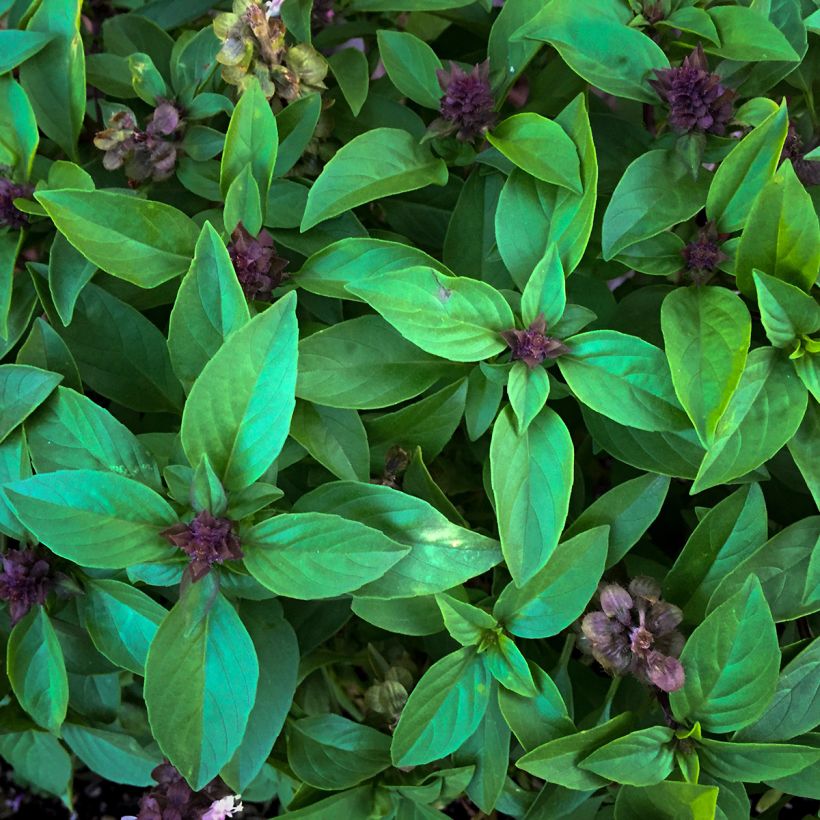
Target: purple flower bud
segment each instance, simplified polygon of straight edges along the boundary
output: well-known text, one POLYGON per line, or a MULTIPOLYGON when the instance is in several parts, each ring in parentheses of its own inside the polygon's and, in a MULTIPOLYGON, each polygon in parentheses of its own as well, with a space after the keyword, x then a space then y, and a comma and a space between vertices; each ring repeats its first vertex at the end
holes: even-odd
POLYGON ((331 25, 335 22, 336 14, 334 7, 334 0, 313 0, 311 12, 311 27, 314 32, 318 32, 331 25))
POLYGON ((530 369, 538 366, 546 359, 555 359, 569 351, 568 347, 559 340, 545 335, 546 325, 543 315, 539 315, 526 330, 508 330, 500 334, 512 351, 511 356, 512 360, 522 360, 530 369))
POLYGON ((232 240, 228 248, 238 279, 247 299, 252 300, 256 299, 270 301, 274 289, 279 286, 286 276, 284 272, 289 263, 286 259, 278 256, 271 236, 264 228, 256 238, 252 237, 240 223, 232 235, 232 240))
POLYGON ((441 136, 455 134, 461 141, 471 141, 484 134, 495 122, 494 100, 489 81, 489 63, 487 61, 475 66, 469 74, 452 62, 449 73, 440 68, 437 73, 439 83, 444 93, 441 99, 440 108, 441 118, 431 125, 432 132, 441 136))
POLYGON ((234 797, 229 795, 228 790, 217 778, 198 792, 194 792, 173 766, 168 763, 162 763, 153 770, 152 776, 158 784, 143 795, 139 805, 139 815, 133 820, 223 820, 234 815, 241 810, 241 804, 237 805, 234 797))
POLYGON ((661 586, 655 579, 645 576, 637 576, 629 583, 629 591, 635 598, 642 598, 651 603, 655 603, 659 600, 661 592, 661 586))
POLYGON ((20 621, 34 605, 43 605, 49 593, 55 584, 48 561, 31 549, 11 549, 2 556, 2 566, 0 570, 0 599, 8 602, 11 624, 13 625, 20 621))
POLYGON ((683 667, 679 660, 662 654, 658 652, 650 652, 646 660, 646 674, 649 681, 664 692, 671 692, 679 689, 684 685, 685 675, 683 667))
POLYGON ((649 82, 669 107, 669 124, 675 131, 684 133, 694 131, 723 134, 732 117, 735 92, 723 86, 719 76, 709 72, 707 60, 700 43, 697 48, 688 56, 679 67, 654 71, 658 78, 649 82))
POLYGON ((22 184, 16 184, 5 178, 0 178, 0 228, 8 227, 14 230, 18 230, 29 225, 29 218, 27 214, 19 210, 14 204, 14 198, 30 198, 33 191, 33 186, 22 184))
POLYGON ((193 581, 197 581, 206 575, 214 563, 220 564, 226 560, 232 559, 237 560, 243 557, 239 539, 234 530, 233 522, 224 518, 216 518, 210 512, 203 510, 188 524, 180 523, 166 530, 162 533, 170 542, 188 554, 191 560, 190 564, 193 581))
POLYGON ((617 584, 607 584, 602 587, 599 593, 601 608, 608 618, 615 618, 623 624, 629 624, 631 621, 630 611, 633 605, 633 600, 629 593, 622 587, 617 584))
POLYGON ((683 618, 683 614, 679 607, 664 601, 658 601, 651 606, 646 619, 646 626, 656 637, 668 634, 674 630, 681 622, 683 618))
POLYGON ((721 248, 717 231, 714 223, 710 223, 700 230, 696 238, 689 243, 681 250, 686 270, 694 280, 699 281, 706 278, 705 275, 713 273, 727 257, 721 248))

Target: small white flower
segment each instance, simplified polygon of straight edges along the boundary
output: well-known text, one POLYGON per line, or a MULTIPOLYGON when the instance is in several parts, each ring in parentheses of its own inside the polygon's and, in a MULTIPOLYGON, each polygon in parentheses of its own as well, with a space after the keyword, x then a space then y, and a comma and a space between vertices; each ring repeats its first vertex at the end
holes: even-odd
POLYGON ((239 795, 230 795, 214 802, 203 816, 201 820, 225 820, 241 812, 243 808, 239 795))
POLYGON ((268 18, 279 17, 284 0, 266 0, 265 5, 268 18))

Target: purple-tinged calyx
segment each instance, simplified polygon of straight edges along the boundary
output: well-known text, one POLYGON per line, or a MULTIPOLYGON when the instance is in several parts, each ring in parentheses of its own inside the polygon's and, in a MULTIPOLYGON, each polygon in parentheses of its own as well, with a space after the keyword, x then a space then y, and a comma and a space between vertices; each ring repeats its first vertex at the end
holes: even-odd
POLYGON ((8 602, 11 625, 14 625, 22 619, 34 605, 44 605, 49 592, 53 589, 55 581, 48 561, 32 549, 12 549, 2 555, 0 571, 0 599, 8 602))
POLYGON ((199 580, 208 573, 213 564, 220 564, 227 560, 237 560, 243 557, 239 538, 235 531, 233 522, 225 518, 218 518, 205 510, 198 513, 189 524, 180 523, 163 531, 162 535, 173 544, 183 550, 190 558, 191 577, 194 582, 199 580))
POLYGON ((140 130, 133 114, 129 111, 118 111, 109 118, 106 130, 97 133, 94 138, 95 146, 104 151, 103 165, 108 171, 124 167, 126 175, 132 183, 141 183, 147 180, 162 181, 172 176, 177 162, 179 141, 184 125, 180 112, 174 104, 168 101, 160 100, 144 130, 140 130))
POLYGON ((696 282, 704 281, 708 276, 716 271, 721 263, 728 258, 722 250, 717 231, 714 223, 710 223, 699 231, 698 236, 681 249, 686 271, 696 282))
POLYGON ((649 81, 659 96, 669 107, 669 123, 672 129, 681 133, 697 131, 723 135, 732 117, 735 92, 723 86, 719 76, 709 72, 707 60, 700 43, 684 60, 682 66, 654 71, 657 78, 649 81))
POLYGON ((264 229, 255 238, 240 224, 233 233, 228 249, 239 282, 248 300, 256 300, 271 301, 273 292, 286 277, 285 270, 290 262, 278 255, 271 235, 264 229))
POLYGON ((475 66, 469 74, 452 62, 449 72, 442 69, 437 71, 438 82, 443 92, 440 103, 440 117, 432 123, 429 130, 434 136, 449 136, 454 134, 459 140, 470 142, 483 135, 493 126, 496 120, 495 103, 489 80, 489 62, 485 61, 475 66))
POLYGON ((805 159, 806 150, 803 141, 794 124, 790 122, 786 139, 781 154, 781 160, 790 160, 796 175, 800 182, 807 187, 820 185, 820 162, 805 159))
POLYGON ((33 186, 25 184, 17 184, 6 178, 0 177, 0 228, 7 227, 16 230, 26 227, 29 223, 29 218, 27 214, 17 208, 14 204, 14 200, 18 198, 30 198, 34 190, 33 186))
POLYGON ((524 330, 514 329, 502 332, 501 335, 511 350, 511 359, 523 361, 528 367, 533 368, 541 364, 545 359, 555 359, 568 352, 569 348, 560 340, 546 335, 546 323, 542 313, 524 330))
POLYGON ((684 670, 678 658, 683 647, 684 637, 677 629, 682 619, 682 611, 674 605, 660 600, 660 586, 655 580, 647 577, 637 577, 630 583, 628 591, 618 584, 604 584, 599 591, 600 610, 590 612, 582 618, 579 648, 591 655, 608 671, 617 675, 631 674, 643 682, 650 684, 665 692, 671 692, 681 688, 685 678, 684 670))

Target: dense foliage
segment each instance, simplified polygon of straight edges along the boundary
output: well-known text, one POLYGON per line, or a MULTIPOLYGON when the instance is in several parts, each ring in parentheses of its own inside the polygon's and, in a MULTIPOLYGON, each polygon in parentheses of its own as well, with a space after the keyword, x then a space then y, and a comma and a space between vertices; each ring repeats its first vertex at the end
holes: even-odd
POLYGON ((0 600, 0 751, 20 785, 72 802, 75 771, 146 790, 131 810, 142 820, 238 817, 238 796, 271 816, 406 820, 453 817, 740 820, 820 797, 820 555, 820 381, 818 81, 820 2, 812 0, 290 0, 0 0, 0 600))

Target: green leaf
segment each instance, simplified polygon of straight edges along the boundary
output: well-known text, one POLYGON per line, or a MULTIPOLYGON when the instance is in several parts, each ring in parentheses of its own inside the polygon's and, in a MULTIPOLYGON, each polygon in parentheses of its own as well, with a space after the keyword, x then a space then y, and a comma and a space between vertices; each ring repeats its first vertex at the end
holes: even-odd
POLYGON ((799 61, 800 57, 780 30, 761 13, 757 9, 741 6, 711 8, 707 11, 717 30, 720 46, 707 46, 707 50, 717 54, 726 59, 749 62, 754 61, 799 61))
POLYGON ((19 66, 23 62, 37 53, 53 39, 54 35, 48 32, 17 30, 0 30, 0 74, 4 74, 19 66))
POLYGON ((56 233, 50 249, 48 261, 48 272, 49 290, 56 311, 63 325, 67 326, 71 323, 77 301, 81 292, 97 271, 97 266, 90 262, 60 233, 56 233))
POLYGON ((662 726, 654 726, 649 728, 639 730, 612 741, 599 748, 579 763, 581 769, 592 772, 610 781, 633 786, 650 786, 665 780, 672 771, 674 764, 673 730, 662 726))
POLYGON ((676 393, 705 446, 713 440, 716 428, 742 376, 751 337, 751 320, 747 309, 740 298, 723 287, 694 287, 675 289, 664 298, 661 313, 661 322, 666 352, 676 393))
POLYGON ((368 726, 359 724, 336 714, 325 714, 308 717, 294 722, 290 725, 288 737, 288 762, 298 778, 314 788, 325 790, 337 790, 349 788, 369 779, 390 766, 390 737, 368 726))
POLYGON ((422 500, 387 487, 356 482, 336 482, 324 485, 301 497, 294 506, 296 513, 311 510, 338 515, 381 531, 392 540, 411 547, 411 551, 380 580, 370 584, 359 591, 362 595, 385 598, 408 598, 445 591, 487 571, 502 560, 498 542, 452 523, 434 508, 422 500))
POLYGON ((647 787, 625 786, 619 789, 615 805, 614 820, 632 820, 637 817, 651 817, 660 820, 713 820, 716 816, 716 803, 719 792, 717 787, 670 781, 647 787))
POLYGON ((360 301, 346 286, 379 274, 421 265, 434 268, 446 274, 451 272, 444 265, 417 248, 397 242, 376 239, 351 237, 331 244, 311 256, 299 271, 294 274, 294 279, 300 287, 312 293, 342 299, 360 301))
POLYGON ((360 523, 324 513, 311 512, 279 515, 257 524, 243 538, 246 568, 264 587, 287 597, 309 600, 331 597, 355 590, 381 577, 408 553, 408 549, 377 530, 360 523), (333 573, 326 573, 327 565, 332 565, 333 573))
POLYGON ((820 305, 809 295, 797 287, 758 270, 752 270, 752 276, 754 281, 761 318, 767 336, 772 345, 779 348, 792 349, 800 336, 810 336, 820 329, 820 305))
POLYGON ((820 748, 805 745, 791 744, 730 742, 704 738, 698 742, 698 751, 704 768, 714 776, 730 782, 758 783, 792 775, 820 761, 820 748))
POLYGON ((715 220, 720 232, 735 232, 744 226, 756 197, 763 187, 773 176, 779 160, 788 129, 788 112, 785 102, 778 109, 742 139, 731 151, 721 163, 712 181, 706 203, 706 212, 710 220, 715 220))
POLYGON ((19 364, 0 364, 0 442, 4 439, 40 405, 46 400, 62 379, 60 375, 31 366, 19 364))
POLYGON ((146 664, 144 695, 152 732, 163 753, 197 792, 210 782, 230 759, 242 740, 256 694, 259 669, 254 645, 234 609, 219 592, 212 573, 189 587, 162 623, 151 645, 146 664))
POLYGON ((279 145, 274 172, 274 177, 283 177, 297 163, 313 135, 321 112, 322 100, 320 94, 314 93, 292 102, 276 115, 276 119, 279 138, 279 145))
MULTIPOLYGON (((23 429, 19 428, 16 432, 8 436, 0 445, 0 485, 32 475, 32 469, 23 429)), ((6 495, 0 492, 0 532, 12 537, 19 541, 24 541, 27 536, 25 529, 17 518, 11 507, 6 495)))
POLYGON ((705 616, 709 600, 723 578, 766 541, 768 522, 765 500, 759 485, 751 484, 740 488, 712 508, 702 517, 664 581, 664 597, 683 608, 686 621, 697 623, 705 616))
POLYGON ((631 713, 624 712, 611 720, 594 728, 551 740, 527 753, 516 762, 517 767, 535 776, 569 789, 582 790, 596 789, 607 784, 609 779, 579 768, 581 761, 597 749, 623 734, 630 726, 632 719, 631 713))
POLYGON ((26 31, 46 34, 52 37, 49 43, 20 66, 20 81, 33 107, 39 128, 72 158, 76 156, 78 138, 86 111, 86 95, 84 49, 79 29, 82 3, 78 0, 65 0, 65 2, 46 2, 38 4, 26 25, 26 31))
POLYGON ((595 592, 604 569, 607 547, 608 526, 597 526, 561 542, 541 570, 520 588, 511 583, 507 585, 497 599, 493 614, 500 624, 513 635, 524 638, 543 638, 558 634, 580 616, 595 592))
POLYGON ((54 329, 45 319, 38 317, 34 322, 27 338, 18 351, 15 363, 31 366, 62 375, 66 386, 82 391, 82 384, 78 369, 73 357, 64 341, 54 329))
POLYGON ((537 263, 523 290, 521 301, 521 315, 525 324, 530 325, 539 315, 543 315, 547 327, 551 328, 561 320, 566 307, 566 297, 565 276, 556 245, 551 245, 547 250, 543 258, 537 263))
POLYGON ((305 231, 324 221, 365 203, 388 196, 425 187, 429 185, 444 185, 447 181, 447 167, 441 159, 434 158, 428 149, 419 145, 413 136, 405 131, 393 128, 377 128, 359 135, 342 147, 326 165, 310 190, 300 230, 305 231))
POLYGON ((531 662, 530 668, 537 692, 534 696, 523 696, 502 688, 498 692, 499 706, 505 720, 525 750, 530 751, 546 742, 575 733, 576 729, 568 714, 566 706, 558 689, 552 679, 539 667, 531 662))
POLYGON ((25 91, 10 75, 0 76, 0 122, 14 124, 0 129, 0 157, 4 163, 12 166, 18 177, 25 180, 30 177, 33 162, 39 143, 39 134, 34 112, 25 91))
POLYGON ((478 361, 499 353, 506 345, 499 333, 514 327, 514 316, 504 297, 489 284, 465 277, 448 277, 433 268, 419 266, 382 274, 347 286, 351 292, 366 301, 407 339, 429 353, 460 362, 478 361))
POLYGON ((438 661, 426 671, 412 692, 404 708, 393 737, 391 753, 394 766, 408 766, 419 765, 440 759, 457 750, 476 730, 486 710, 491 690, 489 673, 482 659, 473 648, 462 648, 438 661))
POLYGON ((370 475, 370 454, 365 429, 356 411, 326 407, 299 400, 296 405, 290 428, 290 435, 309 452, 311 456, 324 466, 338 478, 344 480, 368 480, 370 475))
POLYGON ((812 566, 813 558, 820 543, 820 517, 815 516, 805 518, 783 529, 724 576, 709 602, 710 611, 741 589, 749 576, 755 575, 759 580, 776 622, 793 619, 810 614, 820 608, 820 582, 812 566))
POLYGON ((79 393, 63 387, 58 387, 56 393, 26 425, 31 456, 38 473, 44 473, 65 469, 85 469, 111 472, 139 481, 156 490, 162 489, 159 472, 154 458, 133 433, 105 409, 79 393))
POLYGON ((252 234, 257 234, 261 228, 263 223, 262 204, 259 188, 253 177, 251 164, 247 163, 239 174, 231 183, 225 198, 225 204, 223 215, 226 232, 233 232, 240 223, 252 234))
POLYGON ((58 733, 68 708, 68 682, 63 654, 56 634, 47 614, 41 606, 35 605, 22 620, 14 626, 8 640, 6 661, 8 680, 22 708, 41 726, 54 733, 58 733))
POLYGON ((470 646, 480 644, 485 632, 494 630, 497 626, 495 618, 486 611, 446 594, 435 595, 435 600, 441 612, 444 625, 451 637, 463 646, 470 646))
POLYGON ((507 388, 509 401, 517 420, 517 430, 519 434, 524 434, 532 421, 541 411, 546 403, 549 393, 550 384, 548 375, 545 369, 541 367, 531 369, 523 362, 515 362, 510 370, 507 388))
POLYGON ((522 435, 516 431, 512 411, 508 408, 500 414, 494 425, 490 450, 491 478, 502 549, 505 560, 516 585, 521 586, 531 579, 545 564, 555 549, 566 520, 573 477, 574 450, 569 433, 560 417, 549 408, 544 408, 522 435))
POLYGON ((666 497, 670 482, 666 477, 649 473, 622 483, 609 490, 587 507, 565 531, 564 537, 569 538, 604 526, 608 527, 608 549, 606 557, 606 567, 610 567, 620 561, 639 540, 657 517, 666 497))
MULTIPOLYGON (((595 209, 598 181, 598 165, 584 94, 577 97, 554 119, 571 138, 580 157, 583 194, 579 195, 565 188, 542 182, 514 168, 502 190, 495 216, 496 238, 499 252, 516 284, 522 289, 534 269, 552 244, 557 247, 566 274, 572 272, 581 260, 589 239, 595 209)), ((505 5, 502 14, 509 6, 505 5)))
POLYGON ((295 403, 296 364, 298 328, 295 313, 295 294, 290 293, 231 335, 203 369, 193 386, 183 413, 181 435, 182 444, 190 462, 195 465, 206 454, 227 490, 241 490, 260 478, 278 456, 286 439, 295 403))
POLYGON ((510 0, 504 3, 490 30, 488 42, 488 55, 490 67, 490 76, 493 89, 502 94, 512 85, 541 47, 539 43, 532 41, 512 40, 512 35, 526 23, 533 19, 543 6, 541 0, 510 0))
POLYGON ((797 177, 791 162, 784 162, 773 177, 765 184, 753 203, 741 236, 735 263, 735 274, 738 288, 748 297, 755 294, 754 268, 767 273, 776 279, 809 290, 816 280, 820 263, 820 226, 811 197, 797 177))
POLYGON ((488 669, 497 682, 504 688, 522 696, 531 697, 537 694, 537 689, 525 658, 512 640, 503 634, 499 634, 496 641, 491 640, 484 656, 488 669))
POLYGON ((735 739, 750 742, 790 740, 814 729, 820 722, 820 639, 815 639, 808 647, 794 658, 780 673, 774 695, 767 709, 757 721, 736 733, 735 739))
POLYGON ((167 613, 164 607, 136 588, 116 580, 97 579, 86 582, 86 594, 80 601, 80 608, 89 636, 99 651, 113 663, 138 675, 144 675, 145 664, 149 648, 160 624, 167 613))
POLYGON ((570 352, 558 358, 558 365, 567 383, 580 402, 595 411, 625 425, 647 431, 681 431, 689 428, 689 422, 675 395, 668 362, 661 350, 640 338, 610 330, 600 330, 580 334, 565 340, 570 352))
POLYGON ((467 389, 467 380, 461 380, 399 410, 373 418, 366 418, 365 425, 370 444, 370 468, 377 473, 383 468, 386 455, 392 446, 400 446, 412 451, 418 446, 431 461, 438 456, 442 449, 452 438, 464 413, 467 389))
POLYGON ((185 272, 189 266, 197 239, 198 230, 191 219, 175 208, 162 202, 144 200, 135 196, 107 191, 53 190, 36 192, 35 197, 45 209, 57 228, 80 253, 102 270, 144 288, 154 287, 185 272))
POLYGON ((690 171, 671 150, 654 150, 641 155, 628 166, 613 193, 604 216, 602 228, 602 247, 604 259, 609 260, 630 246, 661 233, 667 229, 687 220, 703 208, 709 188, 710 177, 701 173, 696 181, 690 171))
POLYGON ((250 321, 246 300, 224 243, 212 226, 206 222, 197 241, 194 257, 178 291, 170 319, 168 337, 168 346, 173 370, 188 392, 206 364, 212 359, 229 336, 250 321))
POLYGON ((325 406, 352 409, 374 409, 389 406, 419 395, 439 379, 453 371, 453 365, 444 359, 432 356, 405 339, 380 316, 363 316, 356 319, 341 322, 307 337, 299 343, 299 361, 296 394, 300 398, 325 406))
POLYGON ((168 89, 164 79, 154 64, 152 59, 148 54, 137 52, 127 56, 127 63, 131 77, 131 84, 138 97, 151 106, 159 105, 159 100, 168 97, 168 89))
POLYGON ((0 753, 13 769, 16 777, 61 798, 67 799, 73 774, 72 761, 67 751, 54 736, 44 731, 27 730, 16 732, 6 732, 0 735, 0 753))
POLYGON ((57 328, 77 362, 84 383, 94 391, 126 407, 145 412, 178 411, 183 402, 184 394, 171 366, 166 339, 158 328, 139 311, 94 284, 87 284, 80 293, 72 323, 66 328, 57 328))
POLYGON ((820 508, 820 405, 815 401, 809 401, 805 416, 797 431, 787 444, 789 452, 794 460, 808 487, 816 504, 820 508))
POLYGON ((523 37, 547 42, 554 46, 570 68, 593 86, 614 95, 652 104, 657 99, 647 82, 653 69, 669 68, 669 62, 661 48, 645 34, 627 25, 631 17, 627 8, 615 3, 601 3, 596 0, 555 0, 514 35, 513 40, 523 37))
POLYGON ((256 651, 259 664, 259 678, 254 704, 242 742, 231 760, 219 775, 238 792, 244 792, 262 769, 283 726, 291 706, 296 687, 299 662, 299 646, 293 629, 283 617, 279 606, 267 602, 250 606, 243 604, 243 618, 256 651))
POLYGON ((791 439, 802 421, 808 398, 806 390, 780 352, 772 348, 756 348, 749 355, 739 384, 716 428, 714 439, 699 469, 692 491, 696 493, 744 475, 767 461, 791 439))
POLYGON ((344 48, 329 56, 328 61, 331 70, 354 117, 360 113, 362 107, 366 101, 369 89, 369 81, 370 69, 366 55, 357 48, 344 48))
POLYGON ((559 124, 536 113, 520 113, 507 118, 492 129, 487 135, 488 141, 518 167, 537 179, 564 187, 579 194, 582 190, 578 153, 573 142, 559 124))
POLYGON ((429 45, 411 33, 399 31, 379 30, 377 34, 379 52, 388 76, 395 87, 406 97, 424 107, 437 110, 443 93, 438 81, 437 72, 443 70, 442 63, 429 45))
POLYGON ((89 769, 109 781, 143 787, 151 786, 154 782, 151 773, 162 761, 159 753, 151 753, 142 748, 133 737, 118 731, 111 731, 67 722, 62 729, 62 735, 72 751, 89 769))
POLYGON ((4 488, 13 508, 24 525, 54 553, 84 567, 123 568, 137 563, 167 559, 172 553, 172 547, 159 533, 178 520, 172 508, 155 492, 139 482, 110 473, 83 469, 49 472, 11 483, 4 488))
POLYGON ((708 615, 687 640, 680 658, 687 676, 683 688, 670 694, 670 701, 673 713, 678 720, 699 721, 706 731, 724 733, 739 729, 756 721, 765 711, 775 690, 779 669, 780 653, 773 619, 757 577, 751 576, 743 588, 708 615))
POLYGON ((254 76, 244 90, 232 113, 225 140, 220 169, 220 192, 226 197, 233 182, 239 178, 246 165, 250 165, 253 178, 258 188, 263 218, 266 201, 277 157, 278 143, 277 123, 270 105, 260 87, 258 80, 254 76))

